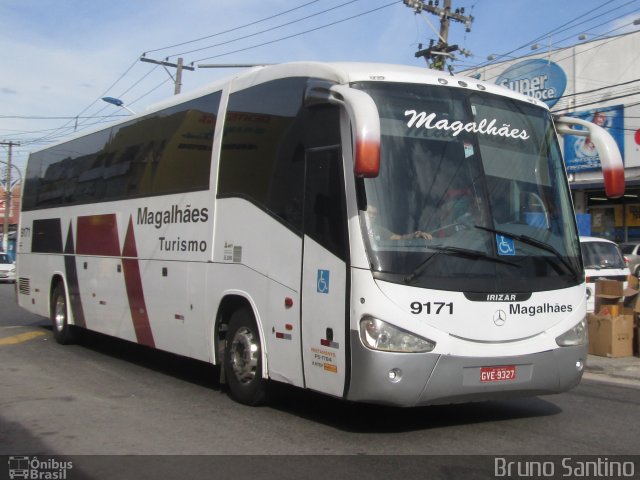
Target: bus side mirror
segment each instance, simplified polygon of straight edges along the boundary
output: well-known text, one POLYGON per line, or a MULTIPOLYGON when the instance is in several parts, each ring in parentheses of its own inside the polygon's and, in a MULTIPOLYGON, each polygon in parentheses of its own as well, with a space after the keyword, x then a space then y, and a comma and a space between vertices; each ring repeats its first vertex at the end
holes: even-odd
POLYGON ((351 121, 352 129, 354 160, 354 174, 361 178, 374 178, 379 175, 380 165, 380 122, 378 110, 372 98, 365 92, 342 85, 332 84, 325 82, 310 82, 305 93, 305 106, 311 106, 330 103, 344 107, 351 121))
POLYGON ((607 196, 611 198, 619 198, 624 194, 625 186, 624 166, 619 149, 615 141, 609 133, 603 128, 590 122, 576 118, 563 116, 565 117, 555 117, 556 130, 563 135, 567 135, 588 136, 598 151, 603 173, 605 190, 607 196), (582 129, 574 129, 575 125, 585 127, 582 129))

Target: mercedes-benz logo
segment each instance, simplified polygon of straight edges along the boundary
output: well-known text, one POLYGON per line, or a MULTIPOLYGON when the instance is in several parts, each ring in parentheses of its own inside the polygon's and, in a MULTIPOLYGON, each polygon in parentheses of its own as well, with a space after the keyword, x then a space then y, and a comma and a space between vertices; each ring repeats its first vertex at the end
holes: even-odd
POLYGON ((493 317, 493 321, 496 326, 503 326, 506 322, 507 317, 505 311, 501 310, 497 310, 494 315, 493 317))

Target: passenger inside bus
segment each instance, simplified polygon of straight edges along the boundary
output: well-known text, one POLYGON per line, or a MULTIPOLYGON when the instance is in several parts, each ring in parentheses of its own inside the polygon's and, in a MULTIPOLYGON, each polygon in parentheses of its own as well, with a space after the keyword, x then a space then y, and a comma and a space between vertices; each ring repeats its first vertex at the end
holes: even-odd
POLYGON ((431 240, 433 235, 419 230, 403 234, 395 233, 380 223, 378 213, 378 209, 375 205, 369 204, 366 211, 368 232, 372 239, 376 241, 383 240, 401 240, 417 238, 421 238, 427 240, 431 240))
POLYGON ((449 189, 444 196, 444 201, 437 211, 436 220, 436 224, 440 226, 433 232, 434 236, 440 237, 449 235, 451 230, 458 231, 460 226, 472 225, 476 221, 473 206, 473 194, 471 188, 461 188, 457 189, 449 189))

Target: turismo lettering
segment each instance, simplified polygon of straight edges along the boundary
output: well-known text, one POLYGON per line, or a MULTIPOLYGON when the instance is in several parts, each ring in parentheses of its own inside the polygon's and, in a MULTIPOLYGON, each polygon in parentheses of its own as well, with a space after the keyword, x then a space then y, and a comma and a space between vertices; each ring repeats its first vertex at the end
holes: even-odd
POLYGON ((188 240, 178 237, 174 239, 169 239, 165 237, 159 237, 160 247, 160 251, 165 252, 205 252, 207 249, 207 242, 203 240, 188 240))
POLYGON ((542 305, 525 306, 520 304, 509 304, 509 310, 510 314, 534 316, 538 314, 557 313, 567 313, 572 312, 572 305, 562 304, 564 305, 558 304, 545 303, 542 305))
POLYGON ((179 205, 172 205, 170 209, 155 211, 149 210, 148 207, 138 208, 137 215, 137 224, 142 225, 153 225, 157 229, 161 229, 164 225, 180 223, 192 223, 207 222, 209 218, 208 210, 206 207, 202 208, 191 208, 190 204, 181 209, 179 205))
POLYGON ((494 119, 490 120, 483 119, 479 122, 474 122, 464 123, 460 121, 455 121, 451 122, 447 119, 436 120, 436 113, 417 112, 416 110, 407 110, 404 117, 411 116, 406 125, 410 128, 414 126, 418 128, 432 129, 444 131, 450 131, 454 137, 463 132, 474 133, 479 133, 485 135, 499 136, 507 138, 521 139, 525 140, 530 138, 529 134, 523 129, 511 128, 510 124, 502 124, 500 127, 496 126, 498 120, 494 119))

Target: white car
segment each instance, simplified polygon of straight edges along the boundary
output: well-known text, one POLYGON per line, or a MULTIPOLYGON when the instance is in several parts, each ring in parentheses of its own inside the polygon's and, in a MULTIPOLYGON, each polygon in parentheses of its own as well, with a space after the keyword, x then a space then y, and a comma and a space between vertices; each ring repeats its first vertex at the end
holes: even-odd
POLYGON ((16 269, 15 262, 11 260, 7 254, 0 252, 0 282, 15 282, 16 278, 16 269))
POLYGON ((590 237, 580 237, 582 255, 585 271, 587 291, 587 312, 594 312, 595 297, 595 281, 599 279, 617 280, 623 282, 626 289, 627 282, 627 278, 630 272, 626 265, 622 254, 617 244, 611 241, 602 238, 590 237))

